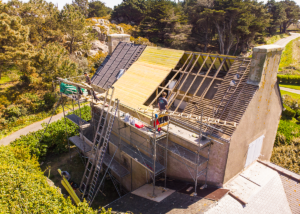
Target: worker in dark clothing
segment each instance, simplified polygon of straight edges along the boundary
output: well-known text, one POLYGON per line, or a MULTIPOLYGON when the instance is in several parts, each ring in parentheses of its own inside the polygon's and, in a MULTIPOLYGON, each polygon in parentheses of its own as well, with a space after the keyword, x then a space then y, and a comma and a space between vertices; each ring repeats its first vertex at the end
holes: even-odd
MULTIPOLYGON (((167 94, 168 93, 164 92, 162 94, 162 98, 161 96, 158 100, 158 106, 160 111, 167 110, 167 108, 168 102, 166 98, 167 94)), ((168 117, 166 116, 161 118, 160 119, 160 123, 163 123, 164 121, 168 121, 168 117)))
POLYGON ((86 79, 86 83, 90 85, 92 84, 90 77, 88 76, 86 72, 84 74, 86 79))
MULTIPOLYGON (((88 95, 93 95, 94 99, 97 101, 101 100, 96 96, 96 94, 93 89, 90 90, 88 90, 88 95)), ((90 78, 86 72, 84 74, 86 79, 86 83, 89 85, 93 84, 92 83, 90 78)))

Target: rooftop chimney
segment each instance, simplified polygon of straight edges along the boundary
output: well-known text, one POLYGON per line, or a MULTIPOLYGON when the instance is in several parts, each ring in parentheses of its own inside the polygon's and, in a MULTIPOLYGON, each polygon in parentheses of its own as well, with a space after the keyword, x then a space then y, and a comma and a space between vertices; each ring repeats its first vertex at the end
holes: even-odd
POLYGON ((108 50, 108 55, 111 55, 114 50, 120 41, 121 42, 130 42, 130 35, 126 34, 111 34, 109 35, 108 36, 108 46, 109 52, 108 50))
POLYGON ((277 73, 281 56, 282 51, 284 47, 276 45, 266 45, 262 46, 256 47, 253 50, 252 61, 251 61, 249 77, 247 83, 259 86, 259 87, 264 83, 267 72, 271 73, 269 76, 271 77, 271 81, 275 81, 277 77, 277 73))

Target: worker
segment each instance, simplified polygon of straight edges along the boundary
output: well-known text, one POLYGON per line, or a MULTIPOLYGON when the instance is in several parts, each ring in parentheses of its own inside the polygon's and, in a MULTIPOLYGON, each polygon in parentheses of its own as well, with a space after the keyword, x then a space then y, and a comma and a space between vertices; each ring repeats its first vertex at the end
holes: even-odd
POLYGON ((61 174, 63 176, 69 181, 71 177, 69 173, 66 171, 62 171, 61 174))
MULTIPOLYGON (((162 94, 162 98, 161 96, 158 100, 158 107, 160 111, 167 110, 168 102, 166 98, 167 94, 168 93, 164 92, 162 94)), ((166 116, 164 117, 158 119, 160 119, 160 123, 163 123, 164 121, 168 121, 168 117, 166 116)))
MULTIPOLYGON (((93 89, 89 90, 88 91, 88 95, 93 95, 93 96, 96 101, 96 102, 100 100, 96 95, 96 94, 93 89)), ((86 72, 84 72, 85 77, 86 79, 86 83, 89 85, 93 84, 92 83, 90 78, 86 72)))
POLYGON ((87 73, 85 71, 84 74, 86 79, 86 83, 90 85, 92 84, 91 80, 87 73))

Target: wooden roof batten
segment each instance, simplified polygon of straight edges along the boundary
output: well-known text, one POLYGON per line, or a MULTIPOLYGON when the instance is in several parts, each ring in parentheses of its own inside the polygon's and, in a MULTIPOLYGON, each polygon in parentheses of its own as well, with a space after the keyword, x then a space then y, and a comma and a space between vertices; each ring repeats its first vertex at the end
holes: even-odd
MULTIPOLYGON (((169 101, 168 107, 170 108, 177 98, 178 99, 174 112, 178 111, 183 101, 187 101, 187 106, 183 109, 183 113, 200 115, 200 108, 204 112, 204 116, 214 118, 215 114, 215 107, 218 106, 225 92, 217 92, 229 87, 231 81, 234 80, 234 77, 242 66, 239 62, 247 62, 248 65, 251 61, 250 58, 230 56, 221 55, 215 54, 186 52, 178 64, 183 65, 179 68, 176 66, 169 81, 166 81, 165 85, 161 84, 156 88, 160 90, 156 94, 155 98, 149 101, 150 104, 147 106, 152 106, 165 90, 169 92, 167 98, 169 101), (173 80, 179 75, 177 74, 181 74, 175 85, 172 89, 168 87, 173 80), (194 85, 197 84, 196 90, 191 94, 189 92, 194 85), (212 94, 213 98, 205 98, 208 93, 212 94), (193 71, 196 64, 199 69, 197 72, 193 71), (189 85, 184 88, 188 88, 183 90, 183 85, 188 83, 189 85), (199 76, 201 79, 198 84, 197 79, 199 76), (200 90, 202 91, 200 96, 197 96, 200 90), (209 79, 209 83, 205 81, 209 79), (205 71, 205 74, 200 72, 205 71), (216 88, 217 90, 213 89, 212 87, 216 88), (206 84, 205 88, 202 87, 206 84), (225 81, 224 84, 221 83, 225 81)), ((186 125, 190 124, 197 129, 198 125, 192 121, 187 121, 177 117, 176 122, 182 123, 186 125)), ((230 137, 235 127, 227 127, 225 128, 232 131, 222 133, 230 137)), ((225 122, 228 118, 231 122, 231 118, 235 119, 233 122, 239 123, 239 120, 230 115, 230 117, 222 118, 225 122)), ((245 82, 240 80, 235 88, 241 88, 245 82)), ((248 73, 246 71, 248 67, 247 65, 245 70, 245 77, 248 73)), ((210 134, 216 135, 216 131, 210 134)), ((240 106, 241 102, 237 102, 240 106)), ((235 93, 240 93, 240 90, 235 93)), ((241 75, 241 79, 244 75, 241 75)), ((228 102, 234 102, 229 100, 228 102)), ((233 113, 229 114, 233 116, 233 113)), ((249 99, 251 100, 252 95, 249 99)))

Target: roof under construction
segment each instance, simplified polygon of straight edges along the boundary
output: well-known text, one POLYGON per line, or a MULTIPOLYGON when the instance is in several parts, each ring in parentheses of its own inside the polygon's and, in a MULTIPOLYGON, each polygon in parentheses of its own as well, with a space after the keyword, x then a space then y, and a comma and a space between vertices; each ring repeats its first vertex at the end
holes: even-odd
MULTIPOLYGON (((145 108, 153 108, 157 107, 157 101, 163 92, 167 92, 169 104, 172 111, 204 116, 238 123, 243 115, 258 87, 247 83, 250 67, 251 59, 238 57, 203 53, 189 52, 178 50, 130 44, 125 42, 120 42, 112 54, 104 62, 97 71, 92 80, 93 84, 106 90, 110 84, 113 84, 115 91, 114 97, 120 99, 121 103, 132 108, 136 109, 140 107, 145 108), (120 77, 120 72, 121 68, 125 70, 124 74, 120 77)), ((230 138, 236 127, 222 127, 222 132, 207 128, 205 131, 223 138, 225 140, 230 138)), ((180 118, 176 119, 172 118, 173 121, 179 123, 192 129, 197 130, 200 125, 195 122, 180 118)))

